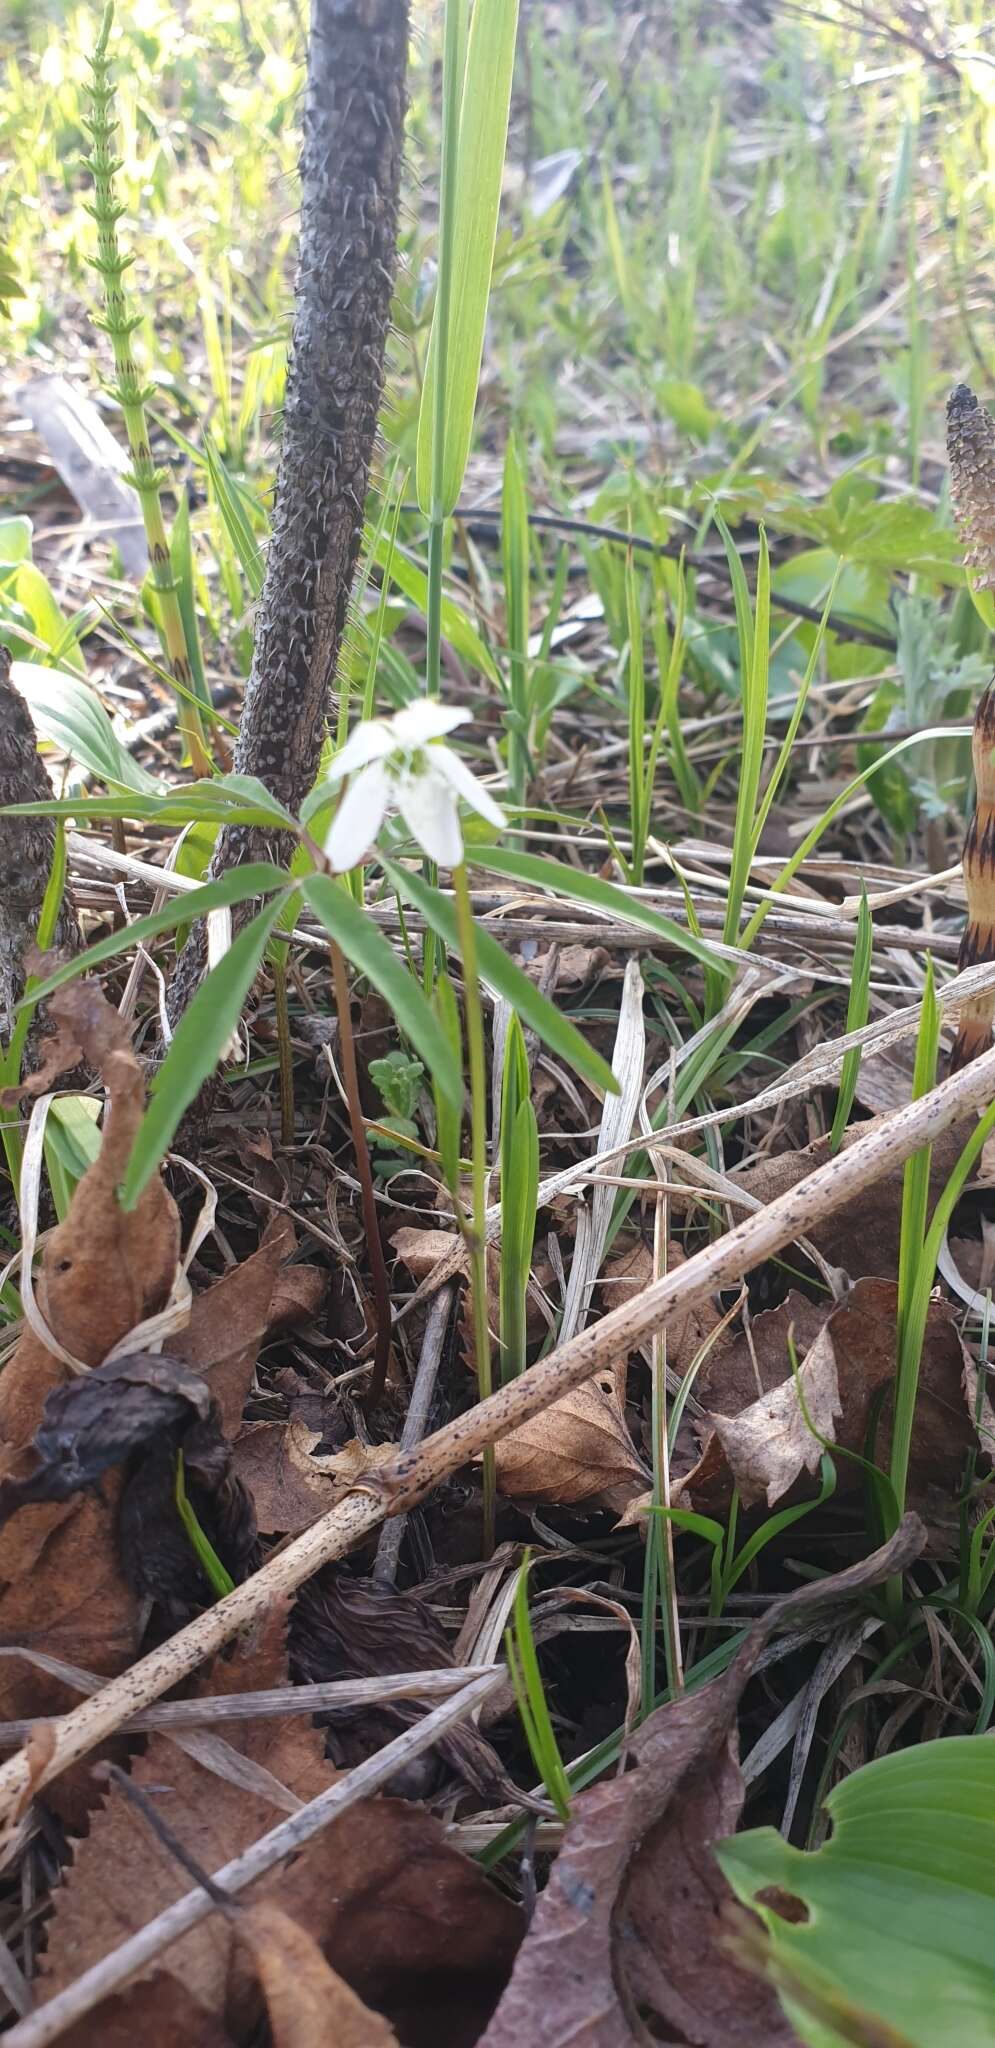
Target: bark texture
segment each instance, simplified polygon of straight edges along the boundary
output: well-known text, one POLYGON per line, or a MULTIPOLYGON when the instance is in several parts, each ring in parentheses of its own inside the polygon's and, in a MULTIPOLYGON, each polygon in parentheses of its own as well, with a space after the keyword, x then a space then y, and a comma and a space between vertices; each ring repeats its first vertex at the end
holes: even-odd
MULTIPOLYGON (((301 170, 301 216, 294 319, 272 537, 234 763, 236 772, 258 776, 289 809, 296 811, 314 780, 362 535, 364 508, 383 386, 386 343, 396 264, 397 223, 402 159, 408 31, 408 0, 313 0, 301 170)), ((273 844, 245 828, 229 828, 219 838, 212 865, 213 876, 243 860, 273 856, 273 844)), ((178 965, 169 1000, 174 1018, 183 1012, 203 968, 203 934, 194 933, 178 965)))
MULTIPOLYGON (((33 944, 55 850, 55 823, 51 817, 0 817, 0 1039, 6 1041, 11 1034, 13 1009, 22 994, 25 981, 25 955, 33 944)), ((52 800, 52 788, 37 751, 36 736, 27 706, 11 680, 11 657, 8 650, 0 644, 0 806, 52 800)), ((67 890, 56 929, 56 946, 61 950, 78 951, 82 942, 76 914, 67 890)))

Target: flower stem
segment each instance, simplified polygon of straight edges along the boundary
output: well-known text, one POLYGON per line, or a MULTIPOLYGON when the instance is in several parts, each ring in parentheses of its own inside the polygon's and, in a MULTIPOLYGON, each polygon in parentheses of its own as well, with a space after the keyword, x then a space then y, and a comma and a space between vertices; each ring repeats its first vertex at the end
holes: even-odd
MULTIPOLYGON (((480 1399, 486 1399, 492 1392, 492 1378, 486 1266, 486 1073, 483 1017, 478 973, 476 938, 465 862, 452 871, 459 946, 462 957, 471 1105, 472 1214, 469 1247, 475 1358, 480 1399)), ((495 1467, 493 1445, 484 1449, 482 1469, 485 1556, 493 1552, 495 1527, 495 1467)))
POLYGON ((111 340, 117 381, 111 392, 121 405, 132 461, 131 480, 139 498, 149 551, 151 583, 155 591, 161 640, 177 691, 178 725, 196 774, 207 777, 214 772, 196 699, 183 622, 172 569, 160 495, 164 473, 156 467, 150 451, 145 405, 153 390, 141 380, 132 354, 131 337, 143 316, 130 312, 122 278, 132 259, 121 254, 116 225, 126 209, 115 200, 114 179, 121 162, 114 154, 115 134, 114 93, 107 53, 114 6, 108 4, 90 63, 92 75, 88 129, 92 141, 88 161, 94 183, 94 204, 88 209, 97 223, 98 253, 92 264, 103 279, 105 314, 101 324, 111 340))
POLYGON ((360 1184, 373 1290, 376 1325, 376 1343, 372 1373, 365 1399, 368 1408, 376 1407, 384 1391, 391 1348, 392 1307, 389 1281, 380 1233, 370 1158, 360 1097, 350 1003, 350 994, 345 959, 340 947, 332 940, 330 947, 334 994, 339 1027, 341 1064, 357 1170, 360 1184))
POLYGON ((280 1105, 281 1117, 281 1145, 286 1148, 293 1146, 295 1131, 295 1113, 292 1052, 290 1038, 286 956, 283 948, 274 949, 271 965, 277 1033, 280 1105))

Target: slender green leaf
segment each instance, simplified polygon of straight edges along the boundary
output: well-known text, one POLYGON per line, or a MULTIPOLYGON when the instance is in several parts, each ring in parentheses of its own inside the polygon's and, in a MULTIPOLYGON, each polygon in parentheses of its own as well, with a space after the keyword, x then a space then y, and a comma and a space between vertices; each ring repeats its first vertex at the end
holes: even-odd
POLYGON ((302 879, 300 886, 309 906, 346 956, 387 1001, 401 1030, 410 1039, 445 1099, 460 1113, 462 1109, 463 1087, 460 1066, 454 1064, 450 1042, 421 987, 371 919, 340 883, 325 875, 312 874, 302 879))
POLYGON ((504 847, 474 844, 467 849, 471 865, 596 907, 617 921, 647 929, 712 970, 727 971, 723 962, 700 936, 683 928, 619 886, 558 861, 504 847))
POLYGON ((218 964, 205 976, 176 1029, 165 1058, 152 1083, 148 1107, 138 1131, 125 1174, 121 1197, 125 1211, 134 1208, 143 1190, 159 1166, 184 1113, 214 1069, 241 1016, 245 1001, 264 959, 267 946, 289 891, 275 896, 237 936, 218 964))
POLYGON ((519 0, 475 0, 468 38, 460 118, 454 200, 453 245, 455 268, 449 323, 445 401, 445 443, 440 504, 432 504, 432 456, 438 370, 438 327, 435 319, 429 344, 418 422, 416 485, 419 504, 426 515, 450 514, 459 497, 471 441, 504 165, 519 0))
MULTIPOLYGON (((858 912, 846 1024, 846 1034, 861 1030, 868 1021, 870 1000, 870 977, 873 947, 873 922, 865 887, 862 883, 860 906, 858 912)), ((830 1135, 830 1151, 835 1155, 841 1143, 855 1098, 861 1062, 861 1049, 858 1045, 845 1055, 841 1071, 837 1103, 830 1135)))
POLYGON ((286 889, 288 878, 285 871, 267 863, 250 863, 229 870, 217 881, 175 897, 160 910, 139 918, 120 931, 112 933, 58 968, 31 991, 30 1001, 33 1005, 70 980, 99 966, 105 961, 145 940, 206 915, 210 911, 286 889))
POLYGON ((13 682, 26 701, 40 736, 61 748, 72 760, 112 787, 122 787, 146 795, 158 795, 162 785, 141 768, 118 739, 110 719, 95 691, 77 676, 32 662, 13 662, 11 673, 13 682))
MULTIPOLYGON (((478 964, 482 978, 511 1004, 525 1024, 536 1031, 546 1045, 600 1092, 619 1093, 619 1084, 605 1060, 589 1045, 578 1030, 537 988, 488 932, 477 926, 478 964)), ((419 876, 381 855, 383 868, 395 889, 419 910, 431 930, 453 951, 459 952, 456 914, 452 902, 419 876)))

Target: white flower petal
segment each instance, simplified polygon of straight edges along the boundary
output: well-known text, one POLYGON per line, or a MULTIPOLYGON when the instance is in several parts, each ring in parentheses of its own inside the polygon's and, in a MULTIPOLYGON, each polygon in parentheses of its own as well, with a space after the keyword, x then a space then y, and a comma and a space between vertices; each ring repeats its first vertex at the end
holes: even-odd
POLYGON ((232 920, 230 907, 222 907, 208 914, 206 921, 207 964, 209 972, 217 966, 231 948, 232 940, 232 920))
POLYGON ((439 744, 432 747, 431 758, 432 771, 441 775, 470 806, 489 822, 499 828, 503 827, 505 819, 502 809, 490 794, 477 780, 463 759, 447 746, 439 744))
POLYGON ((450 732, 459 725, 469 721, 471 714, 464 708, 445 706, 437 699, 425 697, 406 704, 394 716, 391 722, 395 745, 407 748, 419 747, 450 732))
POLYGON ((341 872, 356 866, 373 842, 382 824, 387 809, 390 790, 390 776, 383 760, 373 760, 346 790, 325 840, 325 853, 334 869, 341 872))
POLYGON ((395 744, 390 725, 382 720, 361 721, 353 730, 340 751, 333 758, 327 773, 329 783, 334 784, 347 775, 375 760, 383 758, 393 750, 395 744))
POLYGON ((449 868, 459 865, 464 855, 455 792, 429 769, 416 774, 406 773, 399 778, 395 788, 397 806, 412 835, 430 860, 449 868))

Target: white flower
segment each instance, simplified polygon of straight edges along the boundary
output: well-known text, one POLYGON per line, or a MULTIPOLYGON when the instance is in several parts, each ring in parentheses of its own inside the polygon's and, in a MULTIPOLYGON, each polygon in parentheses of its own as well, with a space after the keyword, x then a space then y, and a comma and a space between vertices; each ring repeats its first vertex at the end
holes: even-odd
POLYGON ((327 780, 332 785, 354 774, 327 835, 324 850, 331 865, 337 872, 354 867, 371 847, 388 813, 398 812, 427 858, 452 869, 463 860, 463 844, 458 807, 460 798, 498 829, 504 824, 504 813, 452 748, 444 744, 444 736, 470 718, 466 710, 444 706, 435 699, 423 698, 408 704, 391 717, 360 722, 332 763, 327 780))

